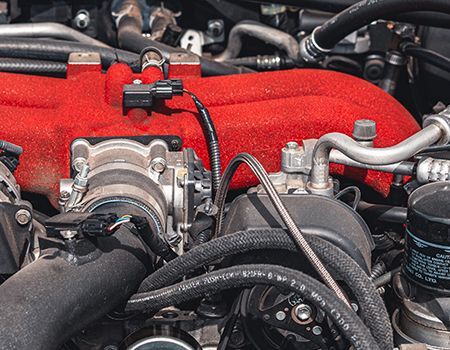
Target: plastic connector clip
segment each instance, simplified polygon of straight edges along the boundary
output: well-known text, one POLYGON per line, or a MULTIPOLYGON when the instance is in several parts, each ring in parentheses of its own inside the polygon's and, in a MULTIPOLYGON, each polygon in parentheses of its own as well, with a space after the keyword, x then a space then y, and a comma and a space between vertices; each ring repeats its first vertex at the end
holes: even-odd
POLYGON ((141 108, 146 109, 151 108, 154 104, 154 100, 164 100, 171 99, 175 96, 181 96, 183 93, 183 84, 181 80, 159 80, 151 84, 129 84, 124 86, 123 91, 123 108, 125 111, 131 108, 141 108))

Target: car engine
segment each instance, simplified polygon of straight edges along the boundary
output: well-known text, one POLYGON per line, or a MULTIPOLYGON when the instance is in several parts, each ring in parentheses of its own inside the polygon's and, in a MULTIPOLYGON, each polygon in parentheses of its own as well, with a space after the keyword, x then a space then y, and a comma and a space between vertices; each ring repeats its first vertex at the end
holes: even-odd
POLYGON ((359 350, 450 350, 450 0, 57 0, 0 0, 0 349, 73 350, 359 350))

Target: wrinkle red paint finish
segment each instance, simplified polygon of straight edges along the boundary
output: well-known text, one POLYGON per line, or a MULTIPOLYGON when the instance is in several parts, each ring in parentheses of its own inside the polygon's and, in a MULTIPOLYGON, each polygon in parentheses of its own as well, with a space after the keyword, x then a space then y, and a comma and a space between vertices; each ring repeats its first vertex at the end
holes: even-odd
MULTIPOLYGON (((4 73, 0 73, 0 138, 22 145, 24 150, 16 176, 23 190, 45 194, 56 205, 59 189, 59 179, 69 176, 70 144, 75 138, 91 136, 176 135, 182 137, 184 147, 192 147, 208 166, 208 154, 201 128, 197 121, 193 102, 188 96, 178 97, 157 106, 151 114, 136 110, 122 115, 122 87, 136 79, 149 83, 162 77, 161 71, 150 68, 140 74, 133 74, 127 66, 119 63, 114 65, 104 74, 99 67, 69 67, 67 77, 63 79, 4 73)), ((396 100, 368 82, 343 74, 330 71, 307 69, 229 76, 201 78, 193 67, 186 67, 186 77, 179 65, 170 78, 183 78, 185 87, 196 94, 210 111, 219 136, 224 168, 238 152, 248 152, 256 156, 268 171, 279 171, 280 151, 287 141, 318 137, 329 132, 341 132, 351 135, 353 123, 358 119, 374 119, 378 127, 377 148, 394 145, 417 131, 419 127, 413 118, 396 100)), ((369 171, 353 170, 334 166, 333 171, 366 183, 380 193, 387 194, 391 179, 390 175, 369 171)), ((233 183, 234 188, 254 185, 256 180, 247 169, 239 171, 233 183)))

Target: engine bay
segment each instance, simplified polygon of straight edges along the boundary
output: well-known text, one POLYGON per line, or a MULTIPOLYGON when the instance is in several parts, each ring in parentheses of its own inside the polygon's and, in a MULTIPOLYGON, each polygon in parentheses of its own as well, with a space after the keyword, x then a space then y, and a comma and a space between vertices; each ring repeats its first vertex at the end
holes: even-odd
POLYGON ((0 349, 95 350, 181 350, 450 349, 450 49, 450 2, 446 0, 119 0, 9 0, 0 4, 0 349))

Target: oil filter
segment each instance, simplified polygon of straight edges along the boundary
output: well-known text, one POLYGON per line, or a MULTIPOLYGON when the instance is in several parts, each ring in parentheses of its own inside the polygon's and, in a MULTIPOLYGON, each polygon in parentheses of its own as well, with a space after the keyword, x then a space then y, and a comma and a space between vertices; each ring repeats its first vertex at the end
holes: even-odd
POLYGON ((422 186, 416 190, 410 195, 408 203, 408 217, 406 233, 405 259, 403 267, 403 272, 409 280, 424 288, 431 290, 450 294, 450 182, 437 182, 422 186))

